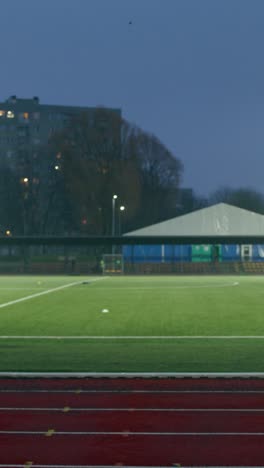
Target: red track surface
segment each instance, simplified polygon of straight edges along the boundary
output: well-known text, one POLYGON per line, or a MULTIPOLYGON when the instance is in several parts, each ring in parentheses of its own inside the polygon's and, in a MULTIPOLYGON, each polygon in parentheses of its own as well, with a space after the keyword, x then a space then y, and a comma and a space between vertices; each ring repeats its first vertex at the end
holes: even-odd
POLYGON ((21 380, 5 379, 0 381, 0 465, 24 465, 30 460, 35 465, 89 465, 170 466, 177 463, 186 466, 264 466, 264 380, 190 379, 161 379, 157 380, 129 379, 81 379, 63 380, 29 379, 21 380))

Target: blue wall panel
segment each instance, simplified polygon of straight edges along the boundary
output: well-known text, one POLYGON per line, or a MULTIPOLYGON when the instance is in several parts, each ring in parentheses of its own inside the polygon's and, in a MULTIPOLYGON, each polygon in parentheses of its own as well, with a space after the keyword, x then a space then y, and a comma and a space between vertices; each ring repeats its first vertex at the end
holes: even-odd
POLYGON ((253 245, 252 254, 252 260, 255 261, 264 261, 264 245, 253 245))
POLYGON ((238 245, 231 244, 229 245, 222 245, 221 247, 222 261, 239 261, 241 257, 240 254, 240 246, 238 245))

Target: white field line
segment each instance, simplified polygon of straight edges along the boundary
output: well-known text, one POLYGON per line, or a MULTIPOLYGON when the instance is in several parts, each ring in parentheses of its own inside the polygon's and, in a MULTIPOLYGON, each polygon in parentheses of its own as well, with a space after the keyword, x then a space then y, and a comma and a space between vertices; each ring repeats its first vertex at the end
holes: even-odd
POLYGON ((264 372, 21 372, 13 371, 7 372, 0 372, 0 378, 28 378, 59 379, 66 379, 70 378, 77 379, 88 378, 88 377, 96 379, 107 378, 118 378, 127 379, 140 378, 144 379, 161 378, 167 379, 168 378, 181 379, 186 378, 197 379, 204 378, 208 379, 209 384, 211 379, 219 378, 224 379, 250 379, 254 378, 259 379, 264 379, 264 372))
MULTIPOLYGON (((109 335, 71 335, 73 336, 65 335, 66 336, 60 335, 0 335, 0 339, 4 340, 13 339, 23 339, 28 340, 32 339, 45 340, 109 340, 201 340, 206 339, 219 340, 260 339, 264 339, 264 335, 224 335, 220 336, 214 335, 178 335, 168 336, 164 335, 160 336, 156 335, 151 336, 151 335, 136 336, 132 335, 129 336, 125 335, 116 336, 116 335, 111 336, 109 335)), ((44 293, 35 294, 38 295, 45 294, 54 290, 51 290, 44 293)), ((26 300, 27 298, 36 297, 34 296, 29 296, 21 300, 26 300)), ((64 287, 71 286, 78 283, 73 283, 64 287)), ((4 304, 8 305, 12 303, 10 303, 4 304)), ((19 302, 19 300, 13 302, 19 302)), ((4 305, 0 305, 2 308, 4 305)))
MULTIPOLYGON (((211 288, 224 288, 228 287, 237 286, 241 283, 237 282, 231 282, 233 283, 228 283, 208 284, 194 285, 190 284, 182 285, 177 285, 177 284, 169 286, 164 285, 160 286, 160 287, 159 291, 165 289, 190 289, 211 288)), ((104 289, 109 289, 114 290, 112 289, 133 290, 157 290, 157 285, 152 285, 154 286, 117 286, 107 287, 104 289)))
MULTIPOLYGON (((70 287, 81 284, 84 282, 82 281, 77 281, 75 282, 70 283, 61 286, 46 290, 33 294, 27 296, 11 301, 1 304, 0 303, 0 308, 2 308, 18 303, 28 300, 47 294, 61 290, 70 287)), ((99 280, 106 279, 104 278, 98 278, 90 281, 88 282, 92 283, 99 280)))
MULTIPOLYGON (((130 412, 128 413, 135 412, 178 412, 195 413, 212 412, 245 413, 263 413, 264 409, 262 408, 259 409, 255 408, 251 409, 251 408, 236 409, 232 408, 171 408, 110 408, 102 408, 104 407, 96 408, 87 407, 85 408, 76 408, 66 407, 68 412, 130 412)), ((29 411, 34 412, 66 412, 64 407, 59 408, 33 407, 0 407, 1 412, 14 412, 18 411, 25 412, 29 411)))
MULTIPOLYGON (((264 437, 264 432, 147 432, 123 431, 83 431, 58 431, 54 430, 53 437, 57 435, 70 436, 82 435, 87 436, 122 436, 126 435, 133 436, 195 436, 222 436, 260 436, 264 437)), ((1 430, 0 435, 46 435, 48 431, 17 431, 1 430)))

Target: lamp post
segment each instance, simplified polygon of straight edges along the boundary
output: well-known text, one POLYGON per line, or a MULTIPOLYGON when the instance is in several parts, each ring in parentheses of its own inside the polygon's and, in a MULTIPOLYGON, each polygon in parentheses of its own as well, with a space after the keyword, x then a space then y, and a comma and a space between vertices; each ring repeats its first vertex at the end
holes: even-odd
POLYGON ((23 187, 23 191, 22 195, 23 199, 23 235, 26 235, 28 230, 28 215, 27 217, 28 212, 29 186, 29 179, 28 177, 24 177, 20 180, 23 187))
POLYGON ((113 195, 112 200, 112 236, 115 236, 115 202, 118 197, 117 195, 113 195))
POLYGON ((121 205, 123 206, 120 206, 119 211, 119 234, 121 237, 122 233, 122 214, 125 210, 125 206, 121 205))

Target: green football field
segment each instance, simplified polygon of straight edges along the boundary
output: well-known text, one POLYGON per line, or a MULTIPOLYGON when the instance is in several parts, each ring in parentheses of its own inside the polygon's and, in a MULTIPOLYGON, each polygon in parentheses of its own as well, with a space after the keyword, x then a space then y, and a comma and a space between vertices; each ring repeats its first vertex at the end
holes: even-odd
POLYGON ((186 277, 172 276, 162 277, 152 276, 130 277, 69 277, 1 276, 0 281, 0 371, 105 372, 264 372, 264 278, 260 276, 212 276, 186 277))

